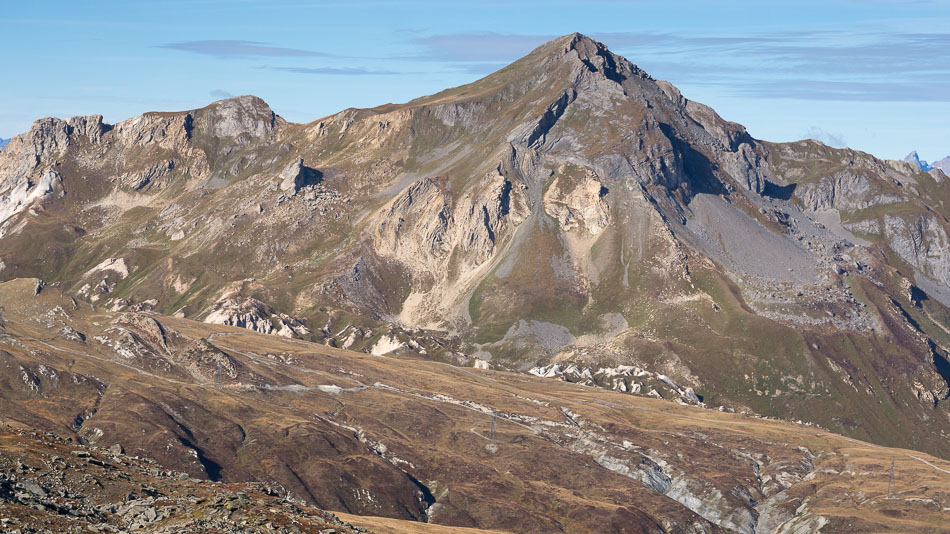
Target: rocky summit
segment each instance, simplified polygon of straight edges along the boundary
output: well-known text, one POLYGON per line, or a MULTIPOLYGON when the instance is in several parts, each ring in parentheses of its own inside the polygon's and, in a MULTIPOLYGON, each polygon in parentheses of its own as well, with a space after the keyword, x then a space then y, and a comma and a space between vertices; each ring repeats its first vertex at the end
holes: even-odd
POLYGON ((944 158, 930 163, 920 159, 920 158, 916 151, 913 151, 905 157, 904 161, 916 164, 922 171, 927 171, 935 169, 939 169, 945 173, 950 172, 950 155, 944 158))
POLYGON ((923 517, 910 529, 939 531, 948 519, 944 473, 950 453, 950 189, 945 171, 809 141, 764 142, 584 35, 572 34, 548 42, 514 63, 478 81, 402 104, 348 110, 305 124, 288 123, 259 98, 241 95, 190 111, 149 113, 112 125, 99 116, 41 119, 0 152, 0 379, 7 382, 0 418, 93 446, 116 444, 198 480, 271 484, 281 496, 330 510, 380 517, 379 530, 406 528, 399 520, 523 532, 655 531, 660 532, 872 532, 909 517, 923 517), (891 456, 905 469, 899 491, 881 491, 891 456))

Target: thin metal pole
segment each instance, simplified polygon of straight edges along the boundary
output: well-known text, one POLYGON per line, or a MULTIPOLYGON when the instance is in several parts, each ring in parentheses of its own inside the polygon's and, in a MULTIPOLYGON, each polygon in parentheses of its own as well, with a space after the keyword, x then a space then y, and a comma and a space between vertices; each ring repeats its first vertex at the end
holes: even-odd
MULTIPOLYGON (((889 482, 888 487, 887 498, 891 498, 894 479, 894 459, 892 458, 889 477, 889 482)), ((894 488, 895 493, 897 488, 894 488)))
POLYGON ((492 411, 491 431, 490 436, 492 445, 494 445, 496 441, 496 412, 492 411))

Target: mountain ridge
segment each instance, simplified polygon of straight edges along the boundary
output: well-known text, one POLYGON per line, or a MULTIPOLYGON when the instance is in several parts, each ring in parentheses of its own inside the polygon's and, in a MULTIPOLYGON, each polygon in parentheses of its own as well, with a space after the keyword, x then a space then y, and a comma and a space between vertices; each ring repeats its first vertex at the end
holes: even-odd
POLYGON ((935 169, 939 169, 945 173, 950 172, 950 155, 944 158, 931 163, 921 160, 916 151, 913 151, 904 158, 905 161, 915 164, 923 171, 929 171, 935 169))
POLYGON ((436 359, 462 365, 538 372, 570 380, 744 412, 807 420, 855 437, 946 454, 948 377, 940 372, 950 344, 947 323, 950 288, 946 174, 813 142, 771 143, 760 140, 590 39, 573 33, 548 43, 499 72, 467 85, 401 104, 345 111, 305 124, 286 123, 256 96, 237 97, 181 113, 150 113, 109 126, 98 116, 41 120, 0 154, 0 278, 37 277, 103 309, 158 312, 301 338, 366 352, 436 359), (618 380, 606 370, 625 366, 644 369, 643 380, 618 380))

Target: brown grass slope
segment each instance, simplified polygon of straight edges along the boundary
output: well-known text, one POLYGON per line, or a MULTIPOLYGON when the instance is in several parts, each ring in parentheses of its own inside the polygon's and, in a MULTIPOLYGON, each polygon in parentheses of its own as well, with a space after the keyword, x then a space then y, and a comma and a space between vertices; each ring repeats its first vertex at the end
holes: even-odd
MULTIPOLYGON (((434 524, 520 532, 748 532, 939 532, 944 529, 950 506, 950 463, 922 453, 867 444, 813 427, 726 413, 509 372, 476 370, 341 350, 326 346, 160 315, 104 312, 30 280, 16 280, 0 285, 4 313, 0 345, 1 415, 4 420, 100 447, 120 444, 128 454, 155 458, 164 468, 225 482, 259 482, 290 498, 349 514, 421 520, 434 524), (890 460, 895 462, 894 488, 887 494, 890 460), (207 361, 212 372, 188 371, 207 361), (492 413, 496 418, 494 443, 491 437, 492 413)), ((401 525, 374 518, 365 525, 401 531, 401 525)))

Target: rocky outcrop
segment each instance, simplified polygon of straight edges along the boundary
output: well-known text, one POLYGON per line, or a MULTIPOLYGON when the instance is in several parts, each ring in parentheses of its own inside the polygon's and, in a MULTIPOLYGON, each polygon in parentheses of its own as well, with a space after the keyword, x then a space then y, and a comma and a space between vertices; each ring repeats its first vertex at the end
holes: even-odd
POLYGON ((945 287, 950 287, 950 240, 944 227, 933 214, 927 214, 909 218, 893 215, 887 215, 883 218, 885 235, 889 245, 902 259, 912 265, 922 273, 945 287))
POLYGON ((204 322, 245 328, 265 334, 274 334, 287 337, 305 336, 311 332, 300 321, 286 314, 276 313, 272 307, 257 299, 238 295, 229 295, 224 297, 215 304, 211 312, 204 318, 204 322))
POLYGON ((101 114, 90 116, 79 116, 64 120, 56 118, 47 118, 36 120, 29 131, 12 139, 9 144, 0 154, 0 189, 20 182, 43 163, 49 164, 63 154, 67 148, 81 142, 96 143, 111 127, 103 123, 101 114))
POLYGON ((839 171, 815 183, 804 183, 799 185, 795 193, 805 208, 814 211, 831 209, 846 210, 855 210, 867 208, 873 206, 890 204, 902 201, 902 197, 881 192, 880 188, 874 185, 875 175, 859 170, 852 171, 839 171))
POLYGON ((430 262, 440 260, 446 256, 453 246, 447 235, 452 214, 448 198, 433 179, 425 178, 411 185, 392 201, 379 218, 373 237, 374 247, 379 254, 399 258, 413 270, 432 272, 428 268, 430 262))
POLYGON ((0 197, 0 225, 15 215, 26 210, 35 204, 40 202, 57 194, 61 195, 65 193, 61 176, 54 170, 48 169, 35 181, 29 178, 24 179, 14 185, 0 197))
POLYGON ((274 330, 274 326, 270 320, 273 310, 261 301, 251 298, 227 298, 218 302, 211 313, 205 317, 204 322, 214 324, 219 324, 249 329, 270 335, 274 330))
POLYGON ((306 177, 306 170, 304 166, 302 158, 298 158, 289 164, 279 175, 280 183, 280 189, 283 191, 291 191, 295 192, 305 185, 306 177))
POLYGON ((423 178, 403 190, 374 217, 370 227, 373 250, 381 259, 397 262, 412 280, 412 294, 402 303, 399 319, 400 323, 416 327, 434 320, 444 320, 471 289, 471 284, 483 274, 482 268, 498 257, 498 253, 514 234, 517 228, 529 215, 527 188, 519 181, 512 180, 498 168, 465 185, 461 191, 453 191, 453 184, 438 178, 423 178))
POLYGON ((490 258, 503 235, 525 219, 528 211, 523 191, 497 170, 487 174, 455 199, 450 195, 445 182, 427 177, 411 185, 390 202, 377 218, 372 236, 374 247, 378 254, 396 259, 421 276, 440 278, 445 277, 444 261, 454 251, 459 252, 459 261, 470 267, 478 266, 490 258))
POLYGON ((609 206, 606 200, 607 190, 592 171, 588 170, 580 180, 573 180, 564 176, 558 176, 550 186, 544 196, 544 211, 556 219, 565 231, 571 231, 582 226, 589 234, 597 235, 606 227, 609 221, 609 206))
POLYGON ((110 127, 103 123, 101 115, 75 117, 65 120, 54 118, 46 118, 35 121, 29 131, 14 138, 0 154, 0 193, 4 194, 0 203, 0 222, 20 210, 16 206, 25 206, 40 197, 52 192, 57 186, 62 193, 62 181, 57 171, 51 169, 50 165, 61 158, 68 148, 83 143, 96 143, 110 127))
POLYGON ((205 381, 214 380, 233 380, 238 378, 238 365, 235 360, 212 344, 206 339, 202 338, 193 342, 175 354, 174 358, 178 364, 183 366, 195 377, 205 381))
POLYGON ((205 128, 214 136, 237 138, 244 136, 251 138, 264 138, 285 122, 277 116, 263 100, 255 96, 244 95, 217 102, 210 107, 207 113, 200 113, 197 121, 200 127, 205 128))
POLYGON ((113 324, 120 327, 128 329, 134 332, 144 341, 159 350, 165 352, 170 352, 165 328, 155 319, 146 315, 133 313, 124 313, 119 315, 113 320, 113 324))
POLYGON ((191 135, 194 128, 194 113, 169 114, 147 113, 118 123, 115 127, 115 137, 122 146, 129 147, 135 146, 142 147, 159 147, 167 149, 177 149, 182 147, 191 139, 191 135))
POLYGON ((132 531, 159 534, 175 532, 219 532, 223 533, 276 532, 275 525, 293 524, 291 531, 349 534, 365 533, 366 529, 342 522, 332 514, 288 500, 266 485, 258 483, 231 484, 226 487, 194 478, 191 474, 167 468, 152 459, 124 453, 122 445, 117 443, 108 448, 77 446, 74 439, 3 424, 0 429, 0 531, 12 533, 43 532, 107 532, 132 531))
POLYGON ((591 386, 598 386, 624 393, 648 395, 653 397, 676 401, 680 403, 699 405, 703 404, 691 386, 681 387, 666 375, 655 373, 634 365, 624 365, 607 368, 595 368, 567 362, 533 367, 528 372, 536 376, 548 378, 555 378, 566 381, 591 386))
POLYGON ((723 170, 746 190, 758 194, 764 193, 769 182, 775 181, 766 162, 766 158, 748 142, 743 142, 733 151, 722 151, 720 161, 723 170))
POLYGON ((149 189, 153 187, 160 187, 167 185, 174 170, 176 163, 174 159, 168 159, 146 166, 144 169, 126 173, 119 177, 119 180, 124 186, 136 191, 140 191, 149 189))

